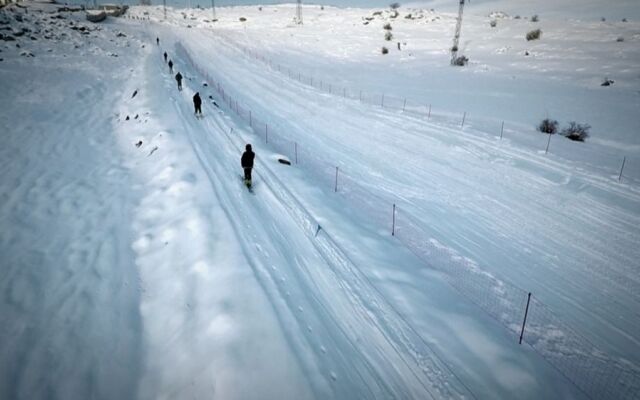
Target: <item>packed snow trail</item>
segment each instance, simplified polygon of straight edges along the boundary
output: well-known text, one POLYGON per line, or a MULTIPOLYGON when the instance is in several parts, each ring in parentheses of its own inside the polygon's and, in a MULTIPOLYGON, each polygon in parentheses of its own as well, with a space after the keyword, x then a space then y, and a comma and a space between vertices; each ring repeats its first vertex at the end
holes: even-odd
MULTIPOLYGON (((581 169, 574 172, 552 158, 520 150, 515 146, 497 146, 493 140, 430 124, 414 117, 386 111, 318 92, 260 64, 254 64, 240 51, 206 30, 176 30, 204 65, 211 61, 216 78, 236 92, 239 99, 257 115, 306 149, 337 163, 350 176, 376 192, 385 194, 391 203, 398 196, 407 203, 402 205, 420 219, 435 240, 450 247, 491 273, 533 292, 571 323, 577 326, 595 314, 600 322, 583 331, 601 347, 619 355, 637 360, 640 355, 627 349, 638 349, 639 339, 630 332, 639 332, 636 319, 640 300, 634 288, 640 283, 633 272, 638 248, 632 244, 638 235, 638 190, 581 169), (594 232, 609 231, 605 240, 594 232), (581 202, 572 201, 577 192, 581 202), (550 275, 556 284, 549 286, 550 275), (375 146, 364 144, 373 141, 375 146)), ((573 145, 568 141, 557 145, 573 145)))
MULTIPOLYGON (((310 216, 272 174, 266 165, 258 159, 254 176, 256 196, 249 196, 239 180, 219 177, 232 177, 238 174, 238 160, 242 142, 231 143, 223 132, 230 130, 227 123, 218 121, 216 115, 207 115, 203 121, 195 120, 188 110, 191 91, 184 90, 184 104, 177 104, 176 108, 185 122, 185 130, 190 136, 193 144, 231 221, 243 221, 235 230, 239 236, 245 236, 245 251, 250 254, 257 276, 267 274, 271 282, 278 284, 278 291, 273 295, 272 302, 277 302, 279 297, 289 299, 283 313, 302 314, 298 319, 298 332, 304 334, 308 349, 300 348, 300 352, 313 350, 327 381, 332 383, 331 398, 347 398, 363 396, 370 398, 388 397, 411 398, 468 398, 473 396, 437 358, 425 342, 380 296, 355 267, 323 232, 315 238, 316 224, 310 216), (298 226, 291 220, 275 217, 288 214, 295 216, 298 221, 298 226), (295 263, 288 262, 291 252, 296 254, 295 263), (285 282, 287 276, 296 284, 292 287, 285 282), (271 268, 262 261, 266 256, 270 260, 271 268), (328 361, 323 361, 328 351, 331 355, 328 361), (301 227, 308 237, 301 236, 301 227), (207 130, 202 129, 201 124, 207 124, 207 130), (224 149, 225 157, 219 157, 224 149), (284 231, 292 234, 283 236, 284 231)), ((329 394, 316 389, 317 396, 323 397, 329 394)))

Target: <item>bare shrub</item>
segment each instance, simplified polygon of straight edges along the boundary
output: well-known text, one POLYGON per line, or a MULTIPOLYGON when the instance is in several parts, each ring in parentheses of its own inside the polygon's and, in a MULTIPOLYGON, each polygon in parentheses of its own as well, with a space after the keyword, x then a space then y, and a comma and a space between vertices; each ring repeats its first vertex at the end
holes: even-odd
POLYGON ((495 20, 491 20, 490 22, 490 26, 493 28, 495 28, 497 25, 497 21, 495 20))
POLYGON ((540 39, 542 32, 540 29, 536 29, 531 31, 526 34, 526 39, 527 41, 536 40, 540 39))
POLYGON ((398 9, 400 6, 400 4, 396 2, 389 4, 389 7, 394 10, 398 9))
POLYGON ((537 14, 535 16, 534 14, 531 18, 531 21, 534 22, 538 22, 539 20, 539 18, 537 14))
POLYGON ((547 118, 543 119, 545 120, 542 120, 538 127, 538 131, 548 134, 553 134, 557 133, 558 125, 558 121, 547 118))
POLYGON ((241 22, 245 22, 248 20, 244 17, 240 17, 239 20, 241 22))
POLYGON ((390 23, 386 23, 383 27, 383 29, 388 30, 392 30, 392 27, 390 23))
POLYGON ((391 41, 393 38, 393 36, 391 32, 390 31, 386 31, 385 36, 385 40, 387 41, 391 41))
POLYGON ((624 37, 621 36, 617 38, 616 41, 619 42, 624 42, 624 37))
POLYGON ((564 136, 571 140, 576 141, 584 142, 587 137, 589 137, 589 131, 591 127, 587 124, 579 124, 574 121, 570 122, 568 127, 564 128, 561 133, 564 136))
POLYGON ((469 59, 466 56, 462 55, 453 60, 452 65, 457 66, 464 66, 468 63, 469 59))
POLYGON ((381 52, 383 54, 388 54, 389 51, 388 48, 384 47, 382 47, 381 52))

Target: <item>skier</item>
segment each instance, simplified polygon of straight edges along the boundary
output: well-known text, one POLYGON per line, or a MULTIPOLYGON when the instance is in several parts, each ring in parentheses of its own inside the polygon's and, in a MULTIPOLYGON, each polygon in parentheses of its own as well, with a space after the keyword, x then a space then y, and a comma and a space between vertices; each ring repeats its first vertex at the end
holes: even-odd
POLYGON ((167 63, 167 55, 166 50, 163 55, 164 57, 164 62, 167 63))
POLYGON ((246 149, 241 158, 241 165, 244 170, 244 182, 247 187, 251 189, 251 173, 253 166, 253 162, 255 157, 255 153, 252 150, 251 144, 247 144, 246 149))
POLYGON ((170 71, 171 74, 172 72, 173 63, 172 60, 169 60, 168 64, 170 71))
POLYGON ((176 82, 177 80, 178 90, 182 91, 182 78, 183 78, 180 72, 178 72, 175 76, 176 82))
POLYGON ((159 39, 157 36, 156 40, 158 47, 159 45, 159 39))
POLYGON ((193 96, 193 100, 195 111, 195 115, 198 116, 198 113, 201 117, 202 115, 201 105, 202 101, 200 97, 199 92, 195 92, 197 93, 193 96))

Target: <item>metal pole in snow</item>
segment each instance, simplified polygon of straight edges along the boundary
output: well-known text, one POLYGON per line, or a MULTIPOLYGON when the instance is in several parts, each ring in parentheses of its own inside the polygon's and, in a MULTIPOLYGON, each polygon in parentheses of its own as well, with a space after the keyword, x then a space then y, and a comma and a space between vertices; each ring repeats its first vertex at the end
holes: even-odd
POLYGON ((392 219, 392 236, 396 235, 395 234, 395 222, 396 206, 397 205, 393 204, 392 219))
POLYGON ((620 172, 619 177, 619 183, 621 180, 622 175, 626 160, 626 155, 623 159, 623 161, 620 172))
POLYGON ((384 106, 384 92, 382 95, 381 104, 382 109, 384 106))
POLYGON ((504 126, 504 120, 502 123, 501 129, 500 140, 501 140, 503 136, 504 126))
POLYGON ((527 301, 524 318, 523 322, 520 336, 519 340, 519 344, 523 343, 522 342, 525 327, 528 313, 529 306, 530 304, 531 294, 529 291, 527 301))
POLYGON ((294 142, 294 151, 295 159, 295 163, 298 164, 297 143, 298 142, 294 142))
POLYGON ((550 142, 550 141, 552 134, 548 134, 549 136, 547 145, 545 150, 545 154, 547 154, 549 148, 550 142))
POLYGON ((334 191, 337 192, 338 184, 338 173, 339 169, 336 165, 335 183, 335 186, 334 191))
POLYGON ((404 99, 403 108, 403 113, 405 110, 406 106, 406 102, 407 102, 406 98, 404 99))
POLYGON ((462 123, 461 125, 461 129, 464 125, 464 124, 466 117, 466 110, 463 115, 462 123))
POLYGON ((431 104, 429 104, 428 116, 428 120, 430 119, 431 111, 431 104))

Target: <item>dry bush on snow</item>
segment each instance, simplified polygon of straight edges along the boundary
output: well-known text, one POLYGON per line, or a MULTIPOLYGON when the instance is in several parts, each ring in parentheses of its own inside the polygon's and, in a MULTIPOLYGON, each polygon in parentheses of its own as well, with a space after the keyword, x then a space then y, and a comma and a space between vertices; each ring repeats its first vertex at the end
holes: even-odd
POLYGON ((393 36, 391 32, 389 31, 388 30, 385 34, 385 40, 387 41, 391 41, 393 38, 393 36))
POLYGON ((536 40, 540 38, 542 33, 543 32, 539 29, 537 29, 531 31, 526 34, 526 39, 527 41, 536 40))
POLYGON ((469 59, 465 56, 463 55, 458 57, 454 60, 453 61, 453 65, 458 66, 464 66, 468 63, 469 59))
POLYGON ((569 123, 569 126, 562 130, 561 134, 571 140, 576 141, 584 142, 587 137, 589 137, 589 131, 591 127, 587 124, 579 124, 573 121, 569 123))
POLYGON ((388 54, 389 50, 385 47, 382 47, 381 52, 383 54, 388 54))
POLYGON ((539 124, 538 129, 539 131, 548 134, 553 134, 557 133, 558 125, 558 121, 547 118, 546 118, 539 124))

